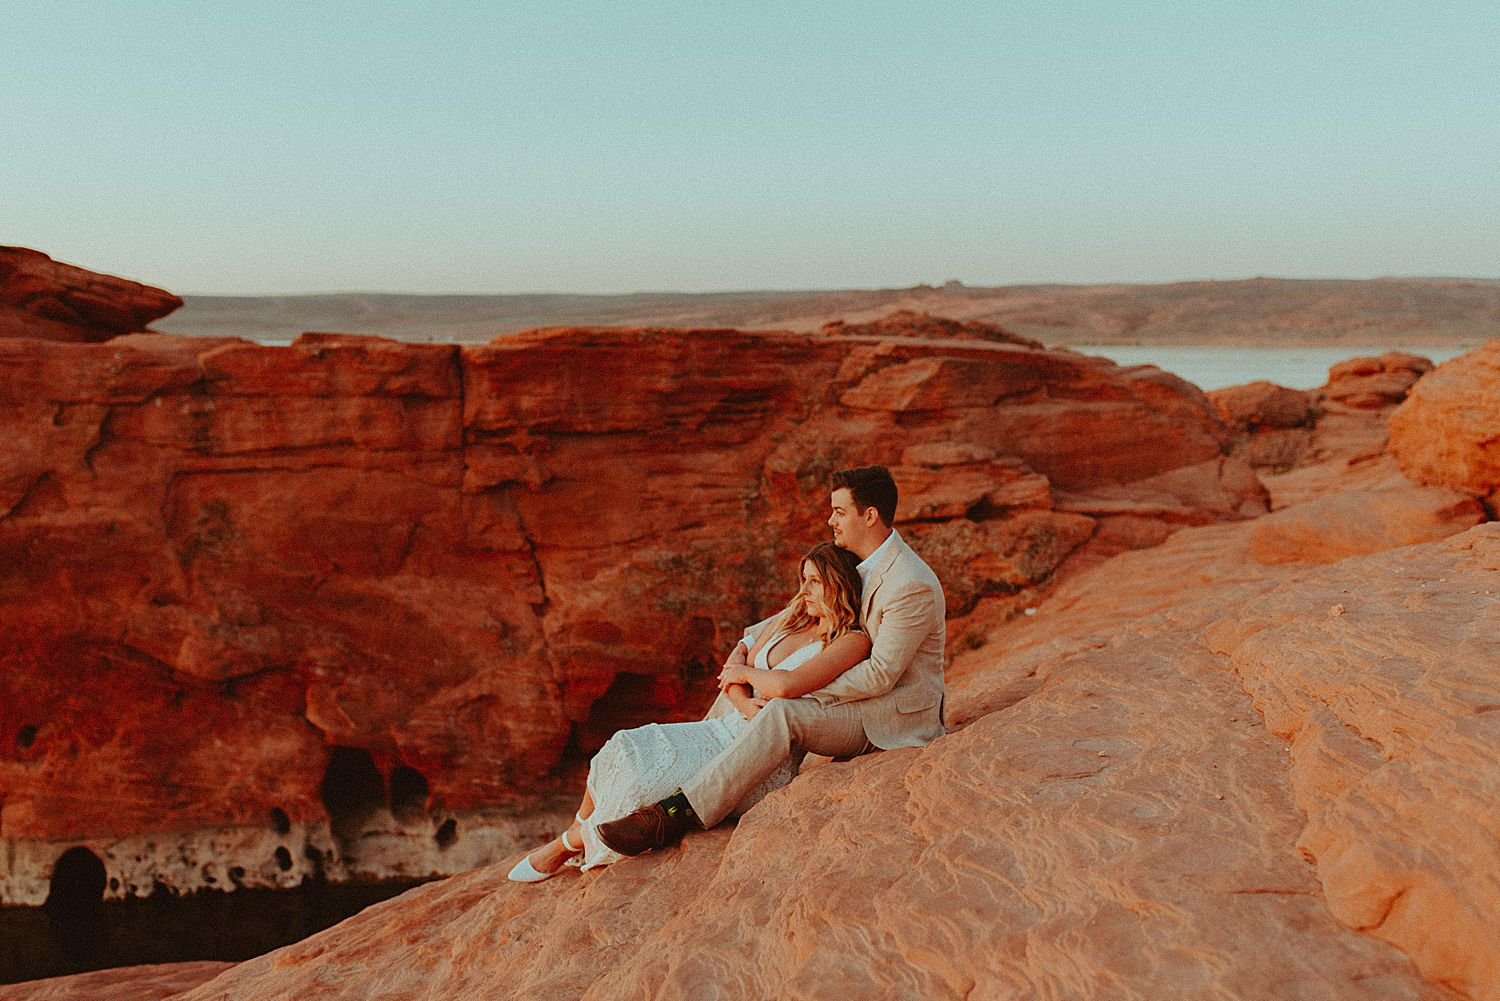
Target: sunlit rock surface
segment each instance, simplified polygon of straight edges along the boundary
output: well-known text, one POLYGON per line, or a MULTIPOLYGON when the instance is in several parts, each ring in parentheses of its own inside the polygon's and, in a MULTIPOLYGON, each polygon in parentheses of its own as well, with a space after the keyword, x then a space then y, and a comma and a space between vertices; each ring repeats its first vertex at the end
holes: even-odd
POLYGON ((1500 365, 1500 340, 1492 340, 1482 347, 1445 363, 1422 381, 1390 421, 1391 449, 1408 475, 1420 481, 1449 487, 1486 499, 1492 513, 1500 503, 1500 365))
POLYGON ((209 980, 233 964, 218 962, 160 964, 104 970, 67 977, 10 985, 0 985, 0 1001, 100 1001, 164 1001, 209 980))
POLYGON ((1216 411, 1238 438, 1233 453, 1259 470, 1277 473, 1336 457, 1372 457, 1382 454, 1386 443, 1386 419, 1403 400, 1416 382, 1434 367, 1428 359, 1399 352, 1389 352, 1380 356, 1351 358, 1331 366, 1326 384, 1316 390, 1294 390, 1263 381, 1212 391, 1208 395, 1216 411))

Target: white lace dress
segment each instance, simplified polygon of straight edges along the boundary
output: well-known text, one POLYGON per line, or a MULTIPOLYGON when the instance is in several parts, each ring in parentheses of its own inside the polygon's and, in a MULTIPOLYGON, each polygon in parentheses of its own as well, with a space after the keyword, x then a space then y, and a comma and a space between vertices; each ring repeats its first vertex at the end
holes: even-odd
MULTIPOLYGON (((669 796, 728 747, 748 722, 736 711, 714 719, 680 723, 646 725, 617 732, 592 759, 587 786, 596 808, 582 825, 584 851, 568 862, 585 870, 615 862, 622 857, 604 845, 595 831, 598 824, 617 819, 669 796)), ((771 791, 789 783, 796 773, 798 763, 790 758, 738 804, 732 814, 740 815, 771 791)), ((822 650, 822 642, 816 640, 785 657, 774 669, 791 671, 822 650)), ((768 670, 768 652, 782 638, 778 635, 757 654, 754 666, 768 670)))

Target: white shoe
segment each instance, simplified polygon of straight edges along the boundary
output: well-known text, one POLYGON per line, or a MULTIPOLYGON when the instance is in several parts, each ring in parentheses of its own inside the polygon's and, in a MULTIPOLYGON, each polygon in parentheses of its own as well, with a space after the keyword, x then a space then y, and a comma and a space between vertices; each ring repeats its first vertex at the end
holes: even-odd
MULTIPOLYGON (((551 872, 541 872, 532 865, 529 852, 510 871, 507 878, 511 881, 526 883, 534 883, 544 881, 556 875, 562 871, 563 865, 551 872)), ((583 844, 576 847, 570 844, 567 830, 559 837, 566 849, 571 852, 576 853, 583 850, 583 844)))
POLYGON ((540 872, 532 865, 528 854, 517 863, 508 874, 507 878, 511 881, 523 883, 534 883, 543 881, 554 876, 557 872, 540 872))

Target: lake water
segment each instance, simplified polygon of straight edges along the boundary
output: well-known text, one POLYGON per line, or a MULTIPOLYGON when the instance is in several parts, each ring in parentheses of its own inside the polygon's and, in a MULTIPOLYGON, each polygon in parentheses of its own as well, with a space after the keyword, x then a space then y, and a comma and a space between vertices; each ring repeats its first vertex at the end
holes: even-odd
POLYGON ((1207 391, 1262 380, 1295 389, 1313 389, 1326 384, 1328 369, 1334 364, 1354 357, 1375 356, 1391 351, 1401 351, 1425 357, 1438 364, 1471 349, 1467 348, 1339 347, 1281 348, 1129 346, 1106 345, 1102 346, 1073 346, 1073 350, 1108 358, 1122 365, 1153 365, 1178 375, 1207 391))

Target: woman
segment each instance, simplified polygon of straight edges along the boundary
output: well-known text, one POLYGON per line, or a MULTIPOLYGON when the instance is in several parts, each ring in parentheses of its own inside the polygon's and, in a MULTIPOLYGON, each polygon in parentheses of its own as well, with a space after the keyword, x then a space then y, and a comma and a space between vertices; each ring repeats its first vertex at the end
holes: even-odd
MULTIPOLYGON (((802 559, 799 591, 785 609, 763 629, 746 652, 744 639, 726 665, 756 684, 734 683, 724 686, 724 695, 734 711, 697 722, 649 725, 617 732, 593 758, 583 799, 574 824, 556 839, 520 860, 508 876, 515 882, 538 882, 558 873, 566 863, 588 869, 620 859, 596 836, 595 827, 669 795, 721 753, 772 697, 801 697, 818 689, 867 657, 872 644, 859 628, 860 582, 854 555, 829 543, 818 544, 802 559)), ((792 780, 798 763, 790 759, 738 805, 740 814, 770 791, 792 780)))

